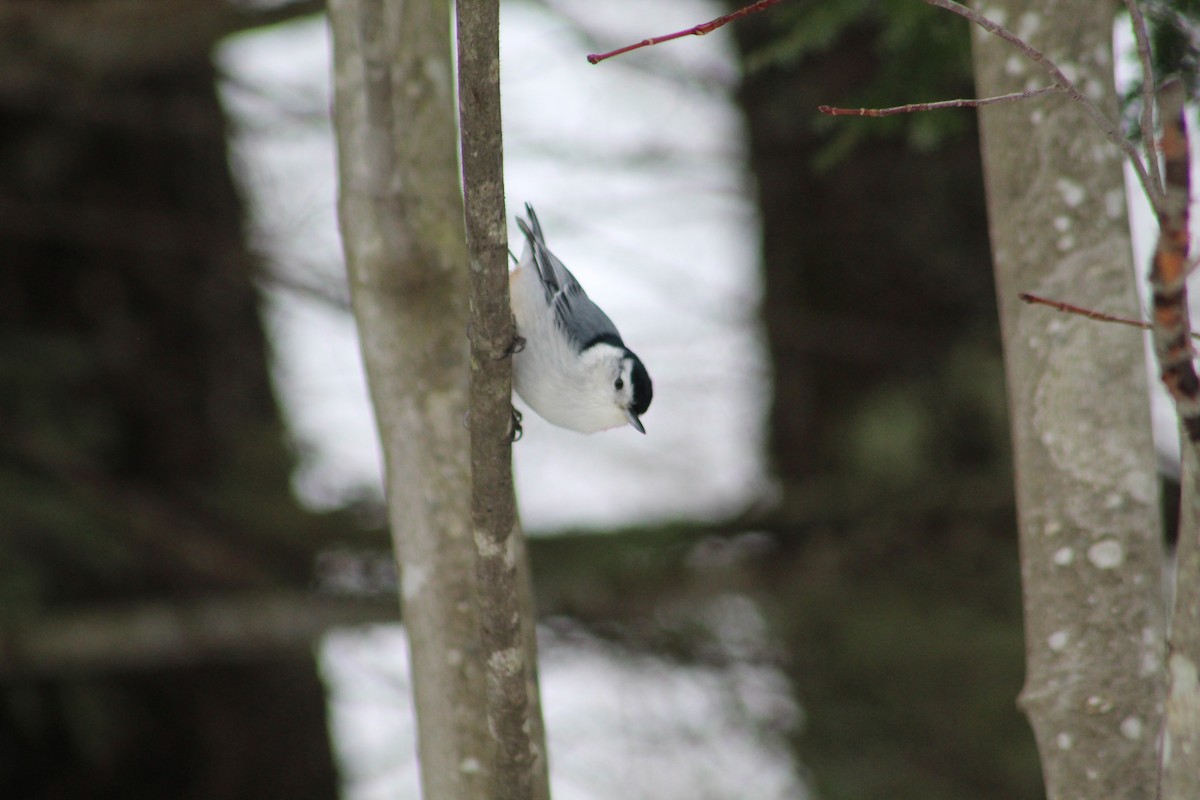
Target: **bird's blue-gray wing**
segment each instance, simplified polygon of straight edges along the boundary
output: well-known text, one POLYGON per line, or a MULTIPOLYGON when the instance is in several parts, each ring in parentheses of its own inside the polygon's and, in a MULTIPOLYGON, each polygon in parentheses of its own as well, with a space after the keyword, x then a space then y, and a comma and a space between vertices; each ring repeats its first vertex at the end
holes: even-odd
POLYGON ((526 225, 524 220, 517 218, 518 225, 527 239, 546 295, 547 304, 553 308, 557 322, 569 339, 581 350, 596 342, 605 342, 619 346, 624 346, 619 333, 611 320, 588 296, 575 277, 555 255, 546 247, 540 224, 532 207, 526 203, 530 224, 526 225))

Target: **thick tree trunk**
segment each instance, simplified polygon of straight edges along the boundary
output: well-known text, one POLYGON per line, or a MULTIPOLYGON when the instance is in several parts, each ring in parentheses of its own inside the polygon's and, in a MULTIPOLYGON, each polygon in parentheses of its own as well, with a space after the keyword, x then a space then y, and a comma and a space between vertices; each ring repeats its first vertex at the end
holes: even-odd
MULTIPOLYGON (((949 361, 984 387, 991 378, 995 332, 986 322, 994 312, 978 156, 970 136, 946 134, 935 150, 920 152, 900 134, 881 135, 863 127, 881 124, 877 120, 821 118, 817 105, 842 103, 881 79, 888 66, 879 61, 881 31, 873 24, 847 28, 834 45, 794 65, 748 70, 738 95, 748 126, 750 165, 757 184, 766 287, 763 311, 773 366, 770 455, 785 492, 811 479, 854 473, 861 501, 877 483, 897 487, 923 486, 933 472, 960 473, 964 469, 997 469, 995 432, 987 426, 991 410, 971 407, 981 402, 944 375, 949 361), (892 436, 917 428, 912 450, 887 462, 863 465, 860 453, 875 446, 880 423, 892 426, 892 436), (832 153, 848 125, 868 137, 837 157, 832 153), (889 409, 875 407, 888 394, 889 409)), ((771 40, 766 14, 739 22, 737 32, 748 62, 771 40)), ((968 81, 961 81, 948 91, 970 92, 968 81)))
MULTIPOLYGON (((770 454, 782 484, 785 557, 779 557, 764 604, 789 653, 788 670, 807 720, 795 740, 798 759, 822 798, 1034 798, 1040 781, 1033 742, 1012 701, 1021 683, 1020 613, 1000 360, 979 153, 968 113, 888 121, 820 117, 820 104, 861 106, 871 93, 883 105, 971 95, 970 80, 952 69, 966 52, 966 26, 941 28, 923 22, 918 33, 888 30, 870 9, 827 45, 810 49, 800 58, 747 70, 738 97, 745 116, 763 231, 764 315, 773 368, 770 454), (879 93, 902 56, 910 63, 947 65, 936 81, 923 74, 921 89, 893 80, 894 95, 879 93), (922 124, 940 132, 934 146, 917 147, 922 124), (911 52, 897 53, 896 39, 905 35, 911 52)), ((748 65, 789 41, 779 22, 805 26, 804 10, 786 5, 738 22, 734 31, 748 65)))
MULTIPOLYGON (((1162 546, 1141 337, 1125 328, 1064 316, 1019 302, 1018 293, 1026 291, 1109 312, 1138 316, 1120 154, 1079 105, 1056 96, 983 109, 980 117, 994 261, 1001 312, 1017 478, 1028 670, 1021 701, 1037 736, 1049 799, 1085 797, 1154 798, 1157 736, 1163 699, 1163 635, 1162 546)), ((1115 4, 1081 0, 1051 4, 1010 0, 987 7, 1058 63, 1071 65, 1075 79, 1115 119, 1111 41, 1115 4)), ((1049 83, 1044 72, 999 40, 981 32, 974 37, 978 90, 981 97, 1021 90, 1031 82, 1049 83)))
MULTIPOLYGON (((0 615, 28 620, 47 607, 71 613, 149 599, 171 600, 250 588, 302 588, 311 580, 313 551, 300 534, 307 522, 289 494, 290 460, 273 395, 239 196, 229 169, 225 122, 208 53, 217 32, 196 23, 156 34, 188 33, 162 51, 130 31, 145 21, 136 4, 121 4, 125 14, 100 14, 113 4, 74 3, 42 8, 23 22, 16 7, 0 14, 4 69, 0 82, 0 359, 4 390, 0 394, 0 615)), ((320 684, 311 650, 304 646, 272 659, 143 671, 78 671, 70 679, 8 678, 0 684, 0 797, 332 798, 337 793, 320 684)))
POLYGON ((491 743, 487 726, 487 691, 475 580, 476 548, 472 530, 468 419, 468 264, 458 172, 449 2, 438 0, 368 2, 364 0, 337 0, 330 5, 335 65, 335 119, 338 142, 340 182, 339 215, 356 320, 385 458, 389 520, 399 567, 404 619, 409 638, 423 791, 429 800, 475 800, 490 797, 491 743))

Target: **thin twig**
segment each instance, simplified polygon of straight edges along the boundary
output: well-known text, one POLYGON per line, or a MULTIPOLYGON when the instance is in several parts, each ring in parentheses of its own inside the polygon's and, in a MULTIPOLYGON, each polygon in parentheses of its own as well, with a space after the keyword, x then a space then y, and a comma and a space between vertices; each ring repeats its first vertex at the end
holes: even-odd
POLYGON ((834 116, 850 116, 881 117, 907 113, 955 108, 972 108, 1026 99, 1050 93, 1064 91, 1060 86, 1050 86, 986 98, 952 100, 913 104, 879 109, 861 108, 857 109, 833 107, 825 105, 818 106, 819 112, 834 116))
POLYGON ((1080 316, 1097 321, 1119 324, 1133 327, 1143 330, 1150 330, 1152 326, 1149 322, 1108 314, 1061 301, 1053 300, 1026 292, 1022 292, 1018 296, 1020 300, 1029 304, 1043 305, 1061 312, 1080 316))
MULTIPOLYGON (((1061 301, 1053 300, 1026 292, 1022 292, 1017 296, 1020 300, 1033 305, 1043 305, 1061 312, 1081 316, 1096 321, 1125 325, 1147 331, 1153 328, 1151 323, 1130 318, 1100 312, 1061 301)), ((1192 333, 1191 337, 1200 341, 1200 333, 1192 333)))
POLYGON ((1045 70, 1059 87, 1073 100, 1081 104, 1110 140, 1126 155, 1134 169, 1145 192, 1156 210, 1160 208, 1162 195, 1150 180, 1141 156, 1129 141, 1122 136, 1116 125, 1064 75, 1053 61, 1010 31, 979 13, 953 0, 923 0, 928 4, 955 13, 1008 43, 1045 70))
POLYGON ((1131 16, 1131 23, 1137 43, 1137 48, 1142 70, 1142 109, 1140 123, 1143 147, 1151 181, 1160 195, 1163 190, 1163 184, 1158 162, 1158 156, 1154 148, 1155 141, 1153 115, 1155 103, 1154 89, 1156 84, 1151 57, 1150 43, 1145 21, 1139 4, 1134 0, 1125 0, 1125 4, 1131 16))
MULTIPOLYGON (((1019 299, 1029 304, 1047 306, 1061 312, 1081 316, 1095 321, 1106 322, 1130 326, 1143 330, 1149 330, 1153 327, 1151 323, 1096 311, 1060 301, 1053 300, 1026 292, 1018 294, 1019 299)), ((1200 333, 1192 332, 1191 337, 1200 341, 1200 333)))
POLYGON ((752 4, 726 15, 681 31, 657 37, 652 37, 630 45, 602 54, 590 54, 586 57, 589 63, 596 64, 606 59, 635 50, 691 35, 700 36, 711 32, 735 20, 753 13, 761 11, 782 1, 780 0, 758 0, 752 4))

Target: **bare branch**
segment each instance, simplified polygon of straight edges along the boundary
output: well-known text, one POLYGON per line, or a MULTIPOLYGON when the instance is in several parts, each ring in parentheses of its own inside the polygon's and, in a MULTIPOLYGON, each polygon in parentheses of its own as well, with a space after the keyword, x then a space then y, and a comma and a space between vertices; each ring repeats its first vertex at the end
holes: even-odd
POLYGON ((596 64, 603 60, 635 50, 691 35, 700 36, 711 32, 735 20, 753 13, 761 11, 782 1, 780 0, 759 0, 734 12, 704 23, 673 33, 657 37, 652 37, 630 45, 602 54, 590 54, 586 57, 589 63, 596 64))
POLYGON ((203 599, 192 602, 153 602, 130 607, 40 614, 27 622, 9 623, 0 628, 0 675, 44 677, 48 675, 103 670, 157 669, 166 664, 193 664, 201 662, 259 658, 268 652, 309 647, 331 627, 398 621, 395 602, 364 602, 363 598, 341 599, 285 592, 203 599))
MULTIPOLYGON (((23 51, 45 61, 59 81, 72 75, 147 74, 173 68, 189 59, 209 52, 220 38, 242 31, 280 23, 321 12, 326 4, 321 0, 287 0, 269 3, 212 2, 208 0, 81 0, 69 3, 34 1, 0 3, 0 27, 21 39, 23 51)), ((8 97, 25 96, 45 88, 43 70, 16 69, 9 67, 0 72, 0 91, 8 97)))
POLYGON ((1003 40, 1045 70, 1059 87, 1074 101, 1081 104, 1105 134, 1129 159, 1152 205, 1157 209, 1161 203, 1162 194, 1150 179, 1143 161, 1137 150, 1120 132, 1119 128, 1063 74, 1056 64, 1044 54, 1010 31, 979 13, 952 0, 923 0, 928 4, 955 13, 1003 40))
POLYGON ((906 113, 956 108, 971 108, 1016 101, 1051 93, 1063 91, 1061 87, 1053 86, 1029 90, 986 98, 972 99, 961 99, 914 104, 878 109, 861 108, 857 109, 832 107, 825 105, 818 106, 819 112, 833 116, 883 117, 906 113))
POLYGON ((1029 304, 1043 305, 1065 313, 1082 316, 1097 321, 1126 325, 1148 331, 1152 326, 1146 322, 1096 311, 1068 303, 1045 298, 1027 292, 1023 292, 1018 295, 1019 299, 1029 304))
MULTIPOLYGON (((1041 297, 1028 292, 1022 292, 1017 297, 1024 302, 1034 305, 1043 305, 1064 313, 1082 316, 1095 321, 1125 325, 1147 331, 1152 329, 1152 323, 1105 313, 1064 302, 1041 297)), ((1200 333, 1192 332, 1190 335, 1192 339, 1200 339, 1200 333)))
POLYGON ((1156 84, 1151 58, 1150 44, 1144 17, 1136 0, 1124 0, 1131 17, 1131 23, 1137 44, 1137 49, 1142 70, 1142 109, 1140 124, 1144 150, 1151 181, 1157 191, 1163 192, 1163 184, 1158 162, 1158 156, 1154 148, 1154 128, 1153 115, 1155 104, 1154 91, 1156 84))

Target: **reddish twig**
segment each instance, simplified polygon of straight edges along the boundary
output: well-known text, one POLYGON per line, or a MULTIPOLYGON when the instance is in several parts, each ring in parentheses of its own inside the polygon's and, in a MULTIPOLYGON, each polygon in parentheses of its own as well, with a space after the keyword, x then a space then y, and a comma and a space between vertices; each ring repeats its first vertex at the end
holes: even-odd
POLYGON ((759 0, 736 11, 718 18, 675 33, 649 38, 633 44, 602 54, 588 54, 587 59, 591 64, 596 64, 603 60, 635 50, 691 35, 698 36, 707 34, 737 19, 765 9, 782 1, 780 0, 759 0))
POLYGON ((1162 128, 1161 145, 1165 182, 1163 200, 1158 210, 1160 232, 1150 271, 1150 281, 1153 292, 1153 336, 1162 379, 1176 404, 1180 419, 1192 443, 1200 442, 1200 382, 1193 363, 1186 281, 1189 266, 1188 219, 1190 156, 1184 110, 1185 92, 1181 81, 1175 79, 1163 84, 1158 93, 1159 115, 1162 128))
MULTIPOLYGON (((1017 297, 1024 302, 1034 305, 1043 305, 1061 312, 1081 316, 1096 321, 1125 325, 1147 331, 1153 328, 1151 323, 1126 317, 1117 316, 1085 308, 1061 301, 1053 300, 1026 292, 1022 292, 1017 297)), ((1192 333, 1191 338, 1200 340, 1200 333, 1192 333)))
POLYGON ((1045 298, 1027 292, 1023 292, 1018 295, 1019 299, 1027 303, 1047 306, 1061 312, 1085 317, 1092 320, 1126 325, 1148 331, 1152 327, 1150 323, 1134 319, 1104 313, 1068 303, 1045 298))
POLYGON ((953 0, 923 0, 928 4, 951 12, 964 18, 1006 42, 1047 72, 1056 85, 1062 89, 1071 99, 1082 106, 1107 136, 1126 156, 1133 167, 1143 188, 1152 205, 1157 209, 1163 196, 1159 188, 1151 181, 1144 163, 1136 148, 1123 136, 1117 126, 1067 78, 1053 61, 1041 52, 1010 31, 979 13, 953 0))
MULTIPOLYGON (((1081 105, 1106 135, 1127 157, 1153 207, 1158 208, 1162 199, 1162 193, 1157 180, 1152 179, 1137 149, 1123 136, 1118 128, 1059 68, 1051 59, 1015 34, 976 11, 953 0, 923 0, 928 4, 951 12, 1005 41, 1047 72, 1054 82, 1056 88, 1081 105)), ((825 106, 820 107, 821 112, 836 115, 850 115, 876 117, 941 108, 973 107, 1020 99, 1025 93, 971 101, 963 100, 945 101, 941 103, 916 104, 885 109, 835 109, 825 106)), ((1038 89, 1035 94, 1044 93, 1038 89)))
POLYGON ((987 98, 969 99, 961 99, 913 104, 879 109, 863 108, 856 109, 833 107, 825 105, 818 106, 818 110, 822 113, 834 116, 850 116, 881 117, 907 113, 955 108, 971 108, 1025 99, 1050 93, 1063 91, 1061 87, 1051 86, 987 98))

